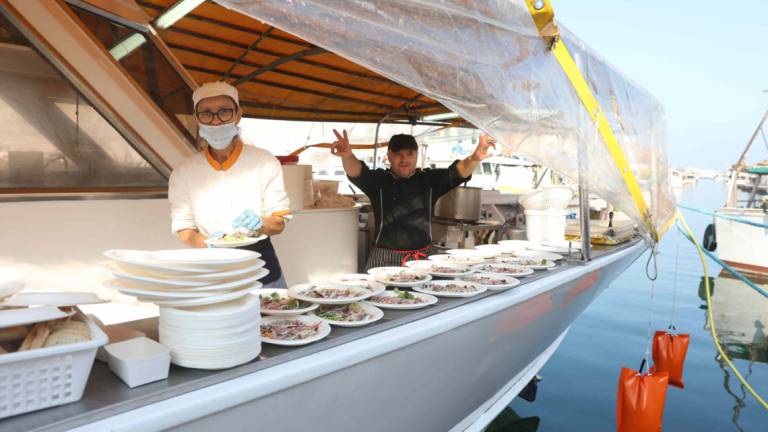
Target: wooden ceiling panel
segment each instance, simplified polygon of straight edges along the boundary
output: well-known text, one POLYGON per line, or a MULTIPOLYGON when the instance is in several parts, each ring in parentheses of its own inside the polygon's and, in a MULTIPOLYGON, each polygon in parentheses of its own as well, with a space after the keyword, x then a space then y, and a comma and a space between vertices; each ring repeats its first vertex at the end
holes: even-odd
MULTIPOLYGON (((380 75, 333 53, 320 51, 313 44, 242 14, 229 10, 207 1, 168 29, 159 31, 161 37, 182 64, 198 83, 223 79, 237 83, 241 93, 241 104, 245 115, 249 117, 298 120, 361 122, 378 121, 389 114, 388 121, 400 121, 406 118, 448 112, 442 105, 380 75), (298 58, 288 57, 314 49, 309 55, 298 58)), ((150 17, 157 17, 177 0, 136 0, 150 17)))

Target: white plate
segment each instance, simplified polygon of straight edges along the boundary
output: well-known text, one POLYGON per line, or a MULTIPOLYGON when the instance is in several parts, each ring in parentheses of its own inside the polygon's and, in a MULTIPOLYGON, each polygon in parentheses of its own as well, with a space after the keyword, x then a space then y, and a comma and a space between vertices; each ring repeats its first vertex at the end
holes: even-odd
POLYGON ((580 242, 566 242, 554 244, 544 244, 546 243, 538 244, 533 244, 527 249, 544 252, 550 252, 554 253, 567 254, 570 252, 577 252, 581 250, 581 246, 580 242))
POLYGON ((224 241, 220 239, 208 239, 204 240, 204 244, 212 246, 216 248, 236 248, 251 245, 263 240, 267 238, 267 236, 262 234, 257 237, 248 237, 242 240, 236 241, 224 241))
POLYGON ((12 327, 65 318, 75 313, 74 308, 72 313, 63 312, 56 307, 50 306, 26 308, 0 310, 0 328, 12 327))
POLYGON ((105 303, 109 301, 98 297, 95 293, 89 292, 46 292, 29 291, 18 293, 0 304, 0 306, 7 307, 46 306, 70 306, 105 303))
POLYGON ((476 273, 461 279, 481 284, 485 286, 488 290, 497 291, 508 289, 516 286, 520 284, 520 281, 517 279, 503 274, 493 273, 476 273), (506 282, 506 283, 498 285, 486 284, 476 279, 481 277, 489 278, 494 280, 506 282))
POLYGON ((259 258, 260 254, 253 251, 240 249, 218 248, 189 248, 185 249, 177 249, 153 251, 148 254, 149 259, 154 261, 172 265, 177 264, 188 264, 208 266, 223 266, 242 263, 255 260, 259 258))
POLYGON ((362 286, 366 287, 371 282, 375 281, 374 277, 370 274, 358 273, 352 273, 348 274, 344 274, 336 275, 330 278, 331 283, 344 285, 351 286, 362 286))
MULTIPOLYGON (((309 306, 304 308, 287 310, 268 310, 261 307, 260 310, 263 315, 281 316, 296 315, 300 315, 317 309, 319 305, 315 303, 310 303, 303 300, 298 300, 305 303, 309 303, 309 306)), ((255 294, 261 296, 268 296, 273 293, 277 293, 282 297, 288 297, 288 289, 278 288, 263 288, 254 293, 255 294)))
POLYGON ((495 261, 499 263, 521 265, 529 267, 535 270, 544 270, 556 267, 556 262, 545 258, 540 260, 533 258, 509 257, 498 257, 495 261), (542 265, 541 261, 545 261, 542 265))
POLYGON ((520 271, 516 272, 509 272, 504 269, 510 266, 506 264, 496 263, 488 263, 486 264, 481 264, 474 267, 477 272, 484 273, 491 273, 502 274, 511 276, 516 277, 520 277, 529 275, 534 273, 534 271, 531 267, 521 266, 520 271))
MULTIPOLYGON (((216 291, 222 291, 234 289, 255 282, 264 277, 269 273, 269 269, 261 268, 255 273, 245 278, 235 280, 222 283, 215 283, 201 286, 181 287, 169 287, 159 286, 143 282, 115 279, 106 281, 102 284, 109 288, 120 290, 127 290, 156 293, 151 295, 159 297, 164 296, 176 297, 172 293, 200 294, 194 296, 198 297, 212 294, 216 291)), ((188 298, 194 295, 187 295, 188 298)))
POLYGON ((528 248, 532 243, 527 240, 503 240, 498 242, 498 244, 507 248, 511 250, 524 250, 528 248))
POLYGON ((206 273, 198 273, 187 275, 159 275, 149 272, 124 267, 118 263, 110 262, 107 266, 114 276, 124 279, 150 283, 159 285, 180 286, 201 286, 214 283, 223 280, 231 279, 251 273, 255 272, 264 267, 265 263, 263 260, 257 259, 253 265, 229 271, 206 273))
POLYGON ((470 266, 466 265, 435 261, 423 260, 417 261, 409 261, 405 263, 406 266, 415 270, 427 273, 435 277, 447 277, 449 278, 465 276, 473 273, 474 271, 470 266), (438 267, 442 267, 454 270, 456 272, 449 273, 436 271, 438 267))
POLYGON ((456 255, 466 257, 476 257, 484 259, 489 259, 499 255, 500 253, 495 250, 466 249, 450 249, 445 252, 451 255, 456 255))
POLYGON ((348 286, 336 284, 314 284, 306 283, 293 286, 288 289, 288 294, 290 297, 309 302, 321 304, 344 304, 357 302, 365 299, 375 294, 371 289, 357 286, 348 286), (349 297, 329 299, 327 298, 317 298, 308 296, 304 293, 313 287, 335 289, 344 289, 355 290, 356 295, 349 297))
POLYGON ((428 259, 435 261, 439 261, 452 263, 459 264, 471 265, 478 264, 485 262, 485 259, 478 257, 461 256, 457 255, 443 254, 430 255, 428 259))
POLYGON ((331 328, 329 324, 318 317, 306 315, 298 315, 300 316, 280 317, 264 317, 261 324, 268 324, 276 321, 289 320, 299 320, 308 324, 315 323, 319 323, 318 332, 313 336, 299 340, 282 340, 274 339, 262 336, 262 342, 267 343, 285 346, 296 346, 305 345, 322 339, 328 336, 331 332, 331 328))
POLYGON ((0 299, 10 296, 22 290, 25 285, 25 280, 22 274, 14 269, 6 268, 0 268, 0 299))
MULTIPOLYGON (((324 318, 318 315, 321 311, 319 309, 311 313, 310 315, 315 316, 320 319, 329 324, 341 327, 358 327, 370 324, 379 320, 384 317, 384 312, 380 309, 364 302, 355 303, 356 304, 363 308, 372 317, 366 320, 349 322, 347 321, 336 321, 324 318)), ((332 305, 328 305, 328 307, 335 307, 332 305)), ((334 305, 337 306, 343 306, 341 305, 334 305)))
POLYGON ((486 251, 490 251, 496 253, 496 256, 512 254, 515 250, 520 250, 520 248, 501 245, 499 244, 484 244, 475 246, 476 250, 486 251))
POLYGON ((167 275, 186 275, 212 272, 211 268, 202 266, 174 265, 158 262, 149 258, 150 251, 121 249, 115 249, 104 252, 106 257, 118 262, 124 268, 128 271, 145 271, 167 275))
POLYGON ((412 304, 395 304, 381 303, 371 300, 375 297, 381 296, 392 297, 397 296, 394 291, 388 290, 364 301, 379 308, 385 309, 408 310, 425 308, 438 302, 437 296, 416 292, 411 293, 415 296, 424 299, 424 302, 412 304))
POLYGON ((516 251, 514 254, 515 256, 523 258, 546 259, 554 261, 561 260, 565 258, 563 256, 555 253, 529 250, 522 251, 516 251))
POLYGON ((486 286, 477 283, 460 280, 434 280, 420 287, 414 287, 413 289, 421 293, 445 297, 471 297, 482 293, 487 290, 486 286), (464 292, 441 292, 432 290, 432 285, 438 285, 445 286, 450 284, 456 284, 473 287, 477 290, 475 291, 463 293, 464 292))
MULTIPOLYGON (((193 321, 219 321, 225 318, 234 317, 240 317, 253 311, 258 312, 260 303, 258 297, 252 295, 226 302, 196 307, 183 308, 163 307, 160 308, 160 321, 165 320, 190 322, 193 321)), ((254 316, 258 316, 257 312, 254 316)))
POLYGON ((263 285, 259 282, 255 282, 252 286, 234 291, 217 294, 199 298, 185 299, 162 299, 138 297, 138 300, 157 304, 159 306, 182 307, 198 306, 219 303, 228 301, 243 297, 254 291, 260 289, 263 285))
POLYGON ((378 268, 373 268, 368 271, 371 275, 373 275, 377 282, 388 286, 403 287, 412 287, 417 286, 431 280, 431 276, 429 274, 405 267, 376 267, 378 268), (396 274, 407 274, 412 275, 418 278, 418 280, 409 282, 402 282, 390 281, 388 278, 396 274))

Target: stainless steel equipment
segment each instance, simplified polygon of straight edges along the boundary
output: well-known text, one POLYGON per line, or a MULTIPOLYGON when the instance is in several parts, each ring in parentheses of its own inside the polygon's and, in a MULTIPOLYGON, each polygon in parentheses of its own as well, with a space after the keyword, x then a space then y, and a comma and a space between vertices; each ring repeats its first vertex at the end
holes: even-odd
POLYGON ((435 216, 442 218, 463 221, 476 221, 480 220, 481 214, 481 204, 482 188, 461 186, 454 189, 440 198, 436 203, 435 212, 435 216))

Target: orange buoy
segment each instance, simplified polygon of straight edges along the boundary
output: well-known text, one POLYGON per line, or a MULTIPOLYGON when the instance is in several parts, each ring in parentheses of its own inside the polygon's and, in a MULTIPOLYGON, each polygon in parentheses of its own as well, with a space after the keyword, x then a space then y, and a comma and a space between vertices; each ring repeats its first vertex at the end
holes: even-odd
POLYGON ((681 334, 671 333, 667 331, 656 331, 653 341, 653 349, 652 354, 654 365, 650 370, 652 373, 657 372, 667 372, 669 376, 669 384, 681 388, 685 388, 682 379, 684 363, 689 345, 690 337, 688 334, 681 334))
POLYGON ((617 432, 661 432, 664 407, 668 383, 668 374, 664 372, 642 374, 645 361, 644 359, 639 372, 626 368, 622 368, 619 380, 617 403, 617 432))

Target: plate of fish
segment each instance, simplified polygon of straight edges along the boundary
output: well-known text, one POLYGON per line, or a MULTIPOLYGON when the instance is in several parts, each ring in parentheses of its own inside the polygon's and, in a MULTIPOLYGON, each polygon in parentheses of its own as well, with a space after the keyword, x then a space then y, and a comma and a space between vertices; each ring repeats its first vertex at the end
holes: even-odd
POLYGON ((487 289, 495 291, 508 289, 516 286, 520 284, 519 280, 513 277, 502 274, 494 273, 474 273, 474 274, 461 278, 464 280, 484 285, 487 289))
POLYGON ((324 305, 320 307, 311 314, 323 320, 329 324, 344 327, 357 327, 366 325, 382 319, 384 315, 382 310, 372 305, 360 302, 356 303, 339 305, 324 305))
POLYGON ((292 315, 300 315, 317 309, 318 304, 292 298, 288 296, 287 289, 273 288, 263 288, 254 293, 260 297, 260 310, 263 315, 281 316, 292 315))
POLYGON ((396 288, 393 290, 389 290, 369 298, 365 302, 384 309, 393 309, 406 310, 423 308, 438 302, 438 300, 435 296, 418 292, 402 291, 396 288))
POLYGON ((260 330, 262 342, 276 345, 291 346, 305 345, 322 339, 328 336, 331 331, 330 325, 326 322, 317 317, 309 315, 297 315, 299 316, 281 317, 265 317, 261 319, 260 330))
POLYGON ((292 298, 314 303, 323 304, 343 304, 354 303, 365 299, 375 294, 373 290, 364 287, 356 286, 350 286, 335 284, 313 284, 307 283, 293 286, 288 289, 287 295, 292 298))
POLYGON ((534 273, 533 269, 529 267, 515 264, 491 263, 476 265, 474 269, 478 272, 502 274, 517 277, 526 276, 534 273))
POLYGON ((546 258, 531 258, 509 257, 500 257, 495 260, 498 263, 519 265, 529 267, 535 270, 543 270, 550 269, 556 267, 556 263, 553 261, 546 258))
POLYGON ((478 283, 461 280, 436 280, 419 287, 414 287, 413 289, 421 293, 446 297, 468 297, 480 294, 488 290, 485 286, 478 283))
POLYGON ((377 282, 390 286, 403 287, 411 287, 419 285, 432 279, 429 274, 411 268, 403 267, 378 267, 367 270, 369 274, 373 275, 377 282))
POLYGON ((475 272, 470 266, 462 264, 456 264, 445 262, 425 260, 419 260, 417 261, 409 261, 405 263, 405 266, 421 272, 427 273, 435 277, 447 277, 451 278, 465 276, 475 272))
POLYGON ((471 265, 478 264, 482 263, 486 261, 484 258, 477 256, 453 255, 451 254, 437 254, 429 256, 429 260, 437 261, 446 262, 457 264, 471 265))

